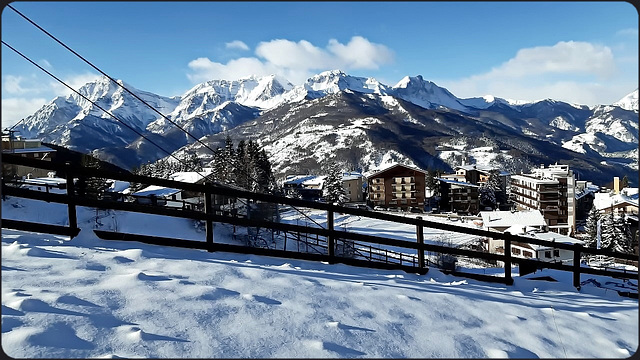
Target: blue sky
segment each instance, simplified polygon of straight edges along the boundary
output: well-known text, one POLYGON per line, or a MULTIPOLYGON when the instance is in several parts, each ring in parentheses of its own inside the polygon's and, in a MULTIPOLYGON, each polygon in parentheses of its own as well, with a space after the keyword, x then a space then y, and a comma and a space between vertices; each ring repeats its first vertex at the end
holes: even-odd
MULTIPOLYGON (((489 94, 512 99, 531 100, 550 98, 588 105, 612 103, 638 87, 638 12, 631 4, 622 2, 219 2, 15 2, 12 5, 112 76, 140 89, 168 96, 180 95, 201 81, 217 78, 232 79, 245 76, 276 73, 296 84, 321 71, 339 68, 351 75, 373 77, 392 86, 406 75, 421 75, 462 98, 489 94)), ((2 45, 2 126, 32 113, 55 96, 69 93, 44 74, 2 45)), ((5 6, 2 12, 2 39, 76 87, 96 77, 97 72, 65 50, 5 6)))

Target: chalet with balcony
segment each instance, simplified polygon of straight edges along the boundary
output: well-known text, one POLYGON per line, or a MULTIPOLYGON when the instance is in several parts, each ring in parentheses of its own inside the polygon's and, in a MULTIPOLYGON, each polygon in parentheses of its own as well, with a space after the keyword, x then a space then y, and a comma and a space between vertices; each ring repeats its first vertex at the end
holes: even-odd
POLYGON ((426 171, 404 165, 396 164, 385 169, 369 175, 367 179, 369 192, 368 199, 371 205, 389 208, 398 208, 406 210, 410 207, 424 208, 426 171))

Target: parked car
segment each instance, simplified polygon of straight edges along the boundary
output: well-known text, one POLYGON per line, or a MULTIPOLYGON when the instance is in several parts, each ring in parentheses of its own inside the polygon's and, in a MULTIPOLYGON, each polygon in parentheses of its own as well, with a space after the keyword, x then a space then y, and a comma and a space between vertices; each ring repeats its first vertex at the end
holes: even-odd
POLYGON ((381 206, 375 206, 373 209, 373 210, 378 211, 383 211, 387 209, 381 206))

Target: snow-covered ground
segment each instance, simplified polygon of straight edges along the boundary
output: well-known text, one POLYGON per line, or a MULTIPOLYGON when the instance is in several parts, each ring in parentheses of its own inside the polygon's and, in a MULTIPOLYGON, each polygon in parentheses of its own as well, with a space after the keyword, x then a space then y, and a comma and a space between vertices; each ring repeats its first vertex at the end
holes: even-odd
MULTIPOLYGON (((95 357, 252 358, 283 357, 287 358, 354 357, 396 358, 409 357, 432 358, 535 358, 540 357, 627 358, 638 348, 638 301, 592 285, 591 278, 603 284, 613 279, 582 275, 585 284, 579 292, 571 286, 571 274, 549 270, 517 278, 512 286, 481 282, 443 274, 434 268, 424 275, 296 260, 155 246, 132 242, 98 240, 91 231, 94 227, 191 239, 205 239, 190 220, 117 212, 98 213, 98 226, 94 210, 79 207, 78 212, 80 235, 72 240, 65 237, 2 229, 2 348, 9 356, 21 358, 46 357, 81 358, 95 357), (555 282, 528 279, 547 275, 559 280, 555 282)), ((58 224, 66 223, 65 206, 12 198, 2 203, 2 217, 58 224)), ((346 227, 381 235, 385 229, 360 220, 336 216, 337 225, 352 220, 346 227)), ((216 241, 233 243, 226 226, 216 226, 216 241)), ((387 234, 403 238, 402 229, 396 229, 387 234)), ((406 237, 413 236, 413 229, 406 229, 406 237)), ((309 214, 321 221, 321 214, 309 214)))

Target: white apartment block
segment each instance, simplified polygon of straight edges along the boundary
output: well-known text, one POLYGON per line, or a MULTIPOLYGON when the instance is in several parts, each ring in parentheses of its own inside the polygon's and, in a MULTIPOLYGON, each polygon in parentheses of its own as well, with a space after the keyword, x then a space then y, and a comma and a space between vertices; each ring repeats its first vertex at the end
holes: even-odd
POLYGON ((547 167, 535 168, 532 174, 511 175, 511 197, 517 208, 524 210, 540 210, 544 217, 550 231, 566 235, 572 234, 575 229, 575 178, 573 172, 568 165, 555 165, 547 167))

